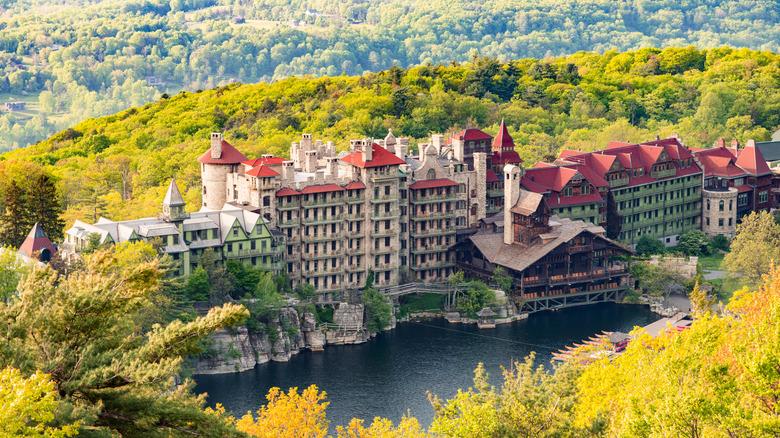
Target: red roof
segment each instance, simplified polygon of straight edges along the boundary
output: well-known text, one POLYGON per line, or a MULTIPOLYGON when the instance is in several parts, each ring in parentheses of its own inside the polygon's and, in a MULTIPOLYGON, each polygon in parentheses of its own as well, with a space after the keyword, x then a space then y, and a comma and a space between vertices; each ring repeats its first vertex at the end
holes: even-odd
POLYGON ((497 182, 501 181, 495 173, 490 169, 488 169, 486 173, 486 182, 489 183, 497 182))
POLYGON ((465 141, 480 140, 490 140, 494 138, 489 135, 478 129, 467 129, 457 133, 452 136, 448 139, 448 144, 450 144, 452 139, 454 138, 465 141))
POLYGON ((273 177, 280 176, 280 174, 273 170, 269 166, 262 165, 253 168, 246 172, 246 175, 255 177, 259 177, 263 178, 268 177, 273 177))
POLYGON ((552 163, 548 163, 540 161, 533 166, 533 168, 539 168, 556 167, 556 165, 552 163))
POLYGON ((36 223, 20 247, 19 251, 31 258, 36 251, 40 253, 44 250, 49 250, 49 256, 57 252, 57 249, 48 238, 40 225, 36 223))
POLYGON ((344 187, 346 190, 350 190, 365 189, 366 187, 364 183, 360 182, 351 182, 344 187))
POLYGON ((493 150, 497 152, 508 151, 513 151, 515 146, 512 138, 508 132, 504 119, 502 119, 499 131, 497 135, 494 139, 492 146, 493 150))
POLYGON ((771 174, 772 172, 765 160, 759 149, 755 147, 755 143, 752 139, 746 143, 746 147, 740 151, 736 163, 740 167, 750 174, 758 176, 758 175, 771 174))
POLYGON ((628 143, 616 141, 612 141, 607 145, 607 149, 610 149, 622 147, 631 145, 631 143, 628 143))
POLYGON ((491 163, 495 165, 499 164, 503 165, 508 164, 515 164, 519 165, 522 161, 517 152, 513 150, 508 150, 501 152, 494 152, 491 158, 491 163))
POLYGON ((405 164, 405 161, 399 158, 382 147, 375 143, 372 146, 372 158, 369 162, 363 161, 362 152, 358 152, 350 154, 341 159, 341 161, 363 168, 369 168, 385 166, 405 164))
POLYGON ((344 188, 335 184, 324 184, 322 185, 316 185, 308 186, 301 191, 300 194, 312 194, 329 192, 333 192, 344 191, 344 188))
POLYGON ((246 156, 245 156, 226 141, 222 139, 222 150, 221 157, 218 159, 211 158, 211 150, 210 148, 198 158, 198 162, 210 164, 238 164, 248 160, 246 156))
POLYGON ((704 167, 705 175, 708 176, 735 177, 745 175, 745 172, 734 163, 733 156, 726 148, 718 147, 711 149, 703 150, 695 154, 704 167))
POLYGON ((287 196, 293 196, 298 195, 301 193, 293 189, 289 188, 286 187, 276 192, 276 196, 278 197, 287 196))
POLYGON ((287 161, 287 159, 279 157, 269 157, 265 158, 262 158, 244 161, 241 163, 253 167, 261 165, 277 165, 281 164, 285 161, 287 161))
POLYGON ((751 191, 752 189, 753 188, 746 184, 743 184, 743 185, 736 187, 738 193, 743 193, 751 191))
POLYGON ((549 188, 544 187, 534 182, 525 175, 521 179, 521 186, 525 187, 528 190, 537 193, 545 193, 550 192, 549 188))
POLYGON ((525 176, 532 182, 543 187, 550 189, 557 192, 562 190, 563 188, 577 172, 577 170, 570 168, 553 166, 555 167, 545 167, 528 169, 525 173, 525 176))
POLYGON ((431 180, 419 181, 411 185, 409 188, 414 190, 423 189, 445 187, 454 186, 458 186, 458 183, 446 178, 441 179, 435 179, 431 180))
MULTIPOLYGON (((552 194, 546 199, 549 207, 553 207, 580 204, 586 204, 602 202, 604 201, 600 194, 596 193, 590 193, 592 194, 564 197, 562 197, 557 194, 552 194)), ((594 210, 594 214, 598 214, 598 210, 594 210)))

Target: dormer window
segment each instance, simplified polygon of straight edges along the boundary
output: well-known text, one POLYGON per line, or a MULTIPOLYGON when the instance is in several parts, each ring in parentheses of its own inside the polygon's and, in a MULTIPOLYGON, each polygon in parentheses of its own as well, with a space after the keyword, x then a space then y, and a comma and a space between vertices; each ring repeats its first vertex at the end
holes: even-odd
POLYGON ((562 196, 567 197, 569 197, 573 195, 573 191, 572 187, 567 187, 564 187, 562 191, 562 196))

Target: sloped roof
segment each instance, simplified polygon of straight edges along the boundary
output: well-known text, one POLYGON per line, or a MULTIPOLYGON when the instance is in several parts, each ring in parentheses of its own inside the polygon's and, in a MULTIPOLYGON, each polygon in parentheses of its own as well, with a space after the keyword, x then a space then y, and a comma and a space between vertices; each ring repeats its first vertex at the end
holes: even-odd
POLYGON ((248 165, 254 167, 261 165, 279 165, 288 160, 284 158, 280 157, 265 157, 267 158, 262 158, 243 161, 242 164, 248 165))
POLYGON ((274 194, 278 197, 285 196, 289 196, 300 195, 300 192, 297 191, 293 189, 285 187, 278 191, 274 194))
POLYGON ((515 205, 511 208, 511 212, 520 214, 526 216, 533 214, 538 209, 540 204, 543 200, 543 196, 542 194, 526 190, 521 190, 519 196, 518 200, 515 205))
POLYGON ((179 206, 186 205, 176 183, 174 179, 172 179, 167 190, 162 204, 172 206, 179 206))
POLYGON ((414 190, 434 188, 454 186, 458 186, 458 183, 446 178, 436 179, 420 181, 413 183, 409 188, 414 190))
POLYGON ((238 164, 249 160, 244 155, 226 141, 222 139, 221 147, 222 145, 222 153, 220 159, 215 159, 211 158, 211 150, 210 148, 198 158, 198 162, 209 164, 238 164))
POLYGON ((493 138, 493 137, 486 133, 478 129, 466 129, 455 134, 449 138, 447 143, 450 144, 453 138, 465 141, 480 140, 489 140, 493 138))
POLYGON ((372 146, 372 158, 369 162, 363 161, 362 152, 356 152, 348 155, 341 159, 343 162, 363 168, 369 168, 405 164, 407 163, 402 159, 391 153, 384 148, 375 143, 372 146))
POLYGON ((489 183, 497 182, 501 181, 493 170, 489 169, 486 172, 486 182, 489 183))
POLYGON ((18 251, 31 258, 35 252, 40 252, 47 248, 52 255, 57 252, 57 248, 52 243, 46 235, 42 227, 37 223, 35 223, 28 235, 20 247, 18 251))
POLYGON ((333 192, 344 191, 344 188, 335 184, 323 184, 321 185, 313 185, 305 187, 300 193, 303 194, 312 194, 329 192, 333 192))
POLYGON ((522 163, 522 160, 517 152, 513 150, 509 150, 505 151, 494 151, 490 158, 492 164, 499 164, 503 165, 508 164, 518 164, 522 163))
POLYGON ((756 176, 760 175, 771 174, 772 172, 758 148, 753 140, 748 140, 744 149, 741 150, 737 159, 736 164, 748 173, 756 176))
POLYGON ((705 176, 737 177, 745 174, 745 172, 735 164, 732 153, 725 148, 721 146, 696 152, 696 156, 704 167, 705 172, 705 176))
POLYGON ((512 138, 508 132, 504 119, 502 119, 499 131, 497 135, 493 140, 492 149, 499 152, 506 149, 513 150, 515 145, 512 138))
POLYGON ((525 172, 524 178, 526 177, 535 184, 545 187, 554 191, 560 191, 572 178, 577 172, 577 170, 572 168, 555 166, 553 167, 545 167, 529 169, 525 172))
POLYGON ((758 148, 765 160, 771 162, 780 160, 780 141, 770 141, 766 142, 756 142, 756 147, 758 148))
POLYGON ((350 182, 344 187, 346 190, 350 190, 365 189, 366 187, 364 183, 360 182, 350 182))
POLYGON ((262 165, 255 167, 246 172, 246 175, 260 178, 264 178, 280 176, 280 174, 269 167, 265 165, 262 165))
POLYGON ((546 234, 546 243, 538 241, 527 247, 515 244, 508 245, 503 243, 503 233, 478 233, 468 238, 473 243, 486 259, 493 263, 506 267, 519 272, 525 270, 558 246, 573 239, 583 233, 589 233, 595 235, 597 239, 602 239, 611 243, 615 243, 603 236, 605 232, 604 228, 580 221, 573 221, 552 216, 550 223, 552 230, 546 234))
POLYGON ((603 198, 598 192, 585 195, 581 195, 561 197, 556 193, 550 195, 547 200, 549 207, 557 207, 569 205, 589 204, 605 202, 603 198))

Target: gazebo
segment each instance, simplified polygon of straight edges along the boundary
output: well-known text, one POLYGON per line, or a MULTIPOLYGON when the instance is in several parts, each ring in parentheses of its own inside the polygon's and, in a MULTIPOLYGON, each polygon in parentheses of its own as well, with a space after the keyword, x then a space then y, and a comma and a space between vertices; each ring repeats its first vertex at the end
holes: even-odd
POLYGON ((477 325, 481 329, 495 328, 495 318, 497 315, 493 310, 487 307, 485 307, 476 313, 479 318, 477 325))

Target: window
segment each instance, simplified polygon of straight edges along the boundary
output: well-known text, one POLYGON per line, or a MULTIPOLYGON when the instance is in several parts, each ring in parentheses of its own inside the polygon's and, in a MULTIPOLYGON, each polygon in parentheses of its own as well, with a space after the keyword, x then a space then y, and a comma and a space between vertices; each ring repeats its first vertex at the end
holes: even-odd
POLYGON ((238 235, 238 229, 236 228, 235 227, 232 231, 233 237, 237 237, 238 235))
POLYGON ((562 196, 567 197, 573 196, 572 195, 573 192, 571 187, 564 187, 562 191, 562 196))
POLYGON ((748 203, 748 193, 743 193, 738 195, 738 206, 746 206, 748 203))
POLYGON ((763 192, 759 192, 759 203, 766 203, 768 200, 768 191, 761 191, 763 192))
POLYGON ((434 169, 429 169, 427 172, 427 179, 431 180, 432 179, 436 179, 436 173, 434 169))
POLYGON ((458 187, 458 193, 464 193, 466 192, 465 185, 464 183, 460 183, 458 187))
POLYGON ((707 210, 709 211, 711 209, 710 206, 710 201, 708 198, 707 203, 707 210))
POLYGON ((724 211, 725 209, 725 204, 723 200, 720 200, 719 203, 719 211, 724 211))
POLYGON ((706 225, 709 226, 710 226, 710 219, 708 216, 706 219, 706 225))
POLYGON ((729 200, 729 211, 732 211, 733 207, 733 200, 729 200))

